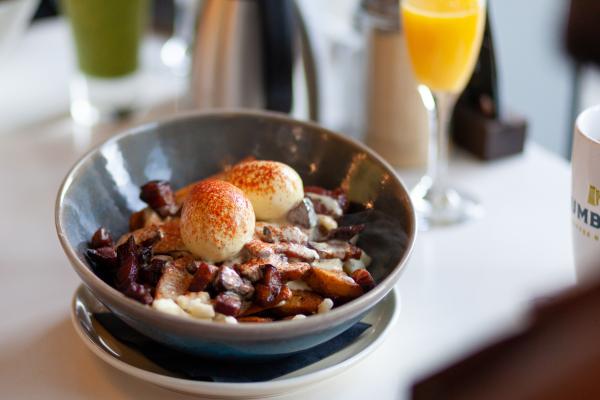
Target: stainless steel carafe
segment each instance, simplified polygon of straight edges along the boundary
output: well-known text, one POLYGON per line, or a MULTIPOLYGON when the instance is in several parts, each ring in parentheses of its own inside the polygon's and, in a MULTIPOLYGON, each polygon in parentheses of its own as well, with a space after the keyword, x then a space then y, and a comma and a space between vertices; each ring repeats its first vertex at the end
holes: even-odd
POLYGON ((293 0, 204 0, 198 21, 193 57, 190 93, 195 109, 218 108, 258 108, 290 113, 296 116, 318 120, 317 79, 310 43, 300 14, 293 0))

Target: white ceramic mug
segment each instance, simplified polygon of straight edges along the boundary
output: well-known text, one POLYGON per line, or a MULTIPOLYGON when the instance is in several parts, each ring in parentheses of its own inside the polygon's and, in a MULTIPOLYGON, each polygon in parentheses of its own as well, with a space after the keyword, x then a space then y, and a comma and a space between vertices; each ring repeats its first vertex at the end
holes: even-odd
POLYGON ((572 189, 571 210, 573 226, 573 246, 577 276, 579 282, 595 275, 600 276, 600 104, 587 109, 580 114, 575 122, 572 158, 572 189))

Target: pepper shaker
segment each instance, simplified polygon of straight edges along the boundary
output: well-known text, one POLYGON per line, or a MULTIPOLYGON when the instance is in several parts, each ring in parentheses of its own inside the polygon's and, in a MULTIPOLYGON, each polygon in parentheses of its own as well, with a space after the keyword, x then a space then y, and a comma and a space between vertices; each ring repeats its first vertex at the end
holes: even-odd
POLYGON ((395 167, 406 168, 420 167, 425 165, 427 157, 428 124, 427 120, 428 116, 417 89, 417 83, 412 70, 399 15, 399 0, 362 0, 357 15, 357 23, 366 40, 366 69, 365 142, 395 167))

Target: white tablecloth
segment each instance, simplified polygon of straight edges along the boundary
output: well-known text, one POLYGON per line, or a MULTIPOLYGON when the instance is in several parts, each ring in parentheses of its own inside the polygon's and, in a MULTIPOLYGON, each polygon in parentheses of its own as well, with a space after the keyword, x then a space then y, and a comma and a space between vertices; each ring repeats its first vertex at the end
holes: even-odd
MULTIPOLYGON (((368 399, 376 393, 378 399, 403 398, 414 379, 515 326, 533 299, 574 283, 570 238, 569 193, 569 168, 566 162, 530 143, 525 154, 485 165, 463 155, 452 163, 450 174, 461 186, 481 199, 487 212, 484 218, 476 222, 419 234, 413 257, 398 285, 402 303, 399 321, 381 347, 355 367, 300 394, 284 397, 290 399, 368 399)), ((30 31, 13 58, 0 67, 0 126, 4 132, 0 137, 0 209, 2 213, 0 236, 0 281, 5 285, 0 292, 0 397, 8 399, 25 398, 63 399, 76 398, 118 399, 133 398, 158 399, 188 397, 148 385, 113 370, 90 353, 78 339, 69 322, 69 302, 79 280, 68 264, 56 239, 53 214, 54 200, 59 184, 73 162, 88 148, 119 127, 110 126, 94 131, 75 129, 67 115, 68 97, 66 86, 69 72, 65 31, 55 21, 41 24, 30 31)), ((171 106, 166 106, 145 119, 167 113, 171 106)), ((162 81, 167 88, 171 88, 167 79, 162 81)))

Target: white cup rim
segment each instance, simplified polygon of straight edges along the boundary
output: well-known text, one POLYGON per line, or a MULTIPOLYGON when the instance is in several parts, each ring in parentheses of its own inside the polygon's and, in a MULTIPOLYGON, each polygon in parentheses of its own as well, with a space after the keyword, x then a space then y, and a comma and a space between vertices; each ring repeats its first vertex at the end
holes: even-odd
POLYGON ((598 121, 599 127, 596 129, 600 132, 600 104, 598 104, 587 108, 580 113, 576 119, 575 125, 576 131, 580 134, 585 138, 594 143, 600 145, 600 133, 598 133, 596 138, 589 134, 589 129, 583 129, 582 125, 587 118, 590 118, 590 114, 598 114, 598 121))

